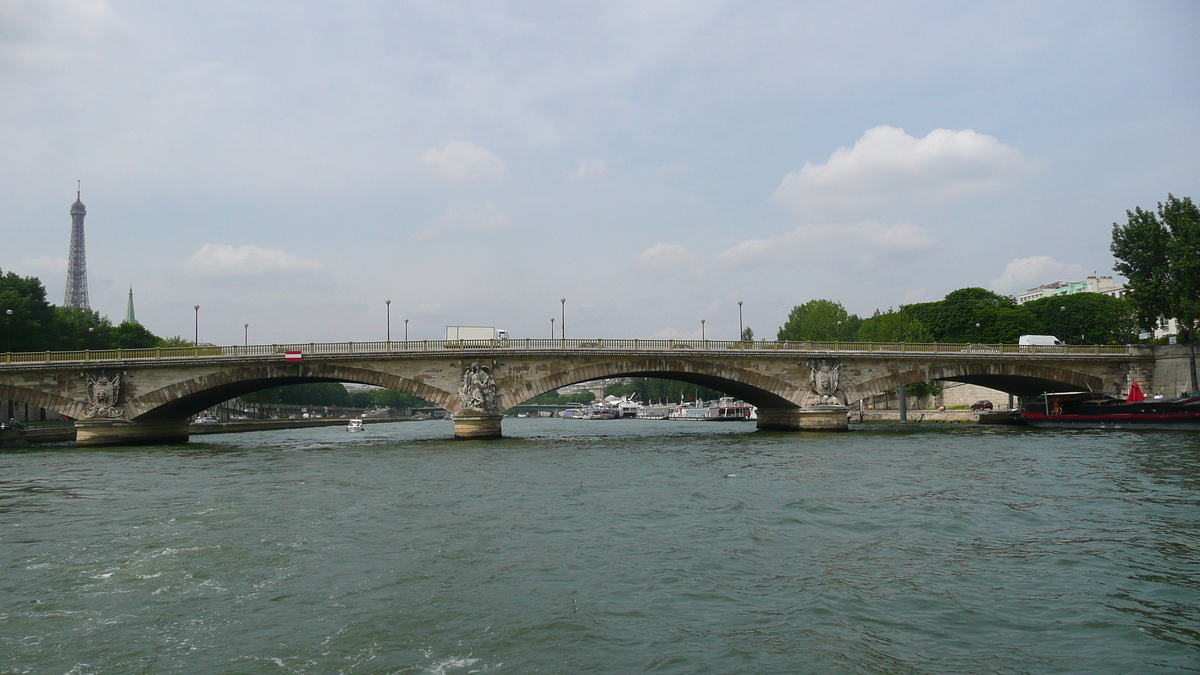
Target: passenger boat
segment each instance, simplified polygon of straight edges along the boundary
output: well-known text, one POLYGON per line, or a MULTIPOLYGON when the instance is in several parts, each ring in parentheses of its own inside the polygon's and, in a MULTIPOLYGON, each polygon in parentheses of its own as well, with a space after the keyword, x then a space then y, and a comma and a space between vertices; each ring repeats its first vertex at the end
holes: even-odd
POLYGON ((723 397, 717 401, 706 403, 697 403, 691 406, 677 406, 668 414, 668 419, 680 421, 739 421, 756 419, 755 408, 745 402, 736 400, 732 397, 723 397))
POLYGON ((347 427, 347 432, 360 432, 365 430, 364 423, 363 419, 359 418, 349 420, 347 427))
POLYGON ((638 418, 640 412, 645 406, 641 403, 628 396, 624 396, 617 400, 609 403, 618 410, 618 418, 625 419, 638 418))
POLYGON ((742 401, 737 401, 731 397, 722 397, 717 404, 709 408, 709 419, 716 421, 736 421, 751 420, 754 412, 754 407, 742 401))
POLYGON ((1123 400, 1090 392, 1048 393, 1024 405, 1019 414, 1019 420, 1030 426, 1039 427, 1138 429, 1177 429, 1200 430, 1200 392, 1173 398, 1143 399, 1135 386, 1129 399, 1123 400))
POLYGON ((581 418, 587 420, 606 420, 617 419, 619 415, 618 409, 605 406, 598 406, 586 409, 581 418))

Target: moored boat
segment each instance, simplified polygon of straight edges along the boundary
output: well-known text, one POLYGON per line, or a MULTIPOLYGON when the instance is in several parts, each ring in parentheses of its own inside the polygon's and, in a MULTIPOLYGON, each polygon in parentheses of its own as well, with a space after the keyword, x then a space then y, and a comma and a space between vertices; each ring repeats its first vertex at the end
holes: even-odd
POLYGON ((363 419, 359 418, 355 418, 350 420, 347 426, 347 432, 360 432, 365 430, 364 423, 363 419))
POLYGON ((1200 430, 1200 392, 1174 398, 1134 400, 1123 400, 1088 392, 1046 393, 1023 406, 1019 414, 1020 420, 1029 426, 1038 427, 1137 429, 1177 429, 1200 430))

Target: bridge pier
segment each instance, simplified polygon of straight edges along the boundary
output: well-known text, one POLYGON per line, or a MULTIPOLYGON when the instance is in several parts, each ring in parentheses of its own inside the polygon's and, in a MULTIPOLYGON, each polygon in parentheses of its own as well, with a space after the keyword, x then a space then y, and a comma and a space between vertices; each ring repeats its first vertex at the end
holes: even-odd
POLYGON ((502 437, 501 429, 502 413, 479 413, 472 412, 466 413, 454 414, 454 439, 493 439, 502 437))
POLYGON ((87 420, 75 422, 76 438, 75 445, 79 447, 96 446, 159 444, 188 442, 189 418, 178 419, 128 420, 87 420))
POLYGON ((807 408, 758 408, 757 429, 783 431, 848 431, 848 409, 844 406, 818 406, 807 408))

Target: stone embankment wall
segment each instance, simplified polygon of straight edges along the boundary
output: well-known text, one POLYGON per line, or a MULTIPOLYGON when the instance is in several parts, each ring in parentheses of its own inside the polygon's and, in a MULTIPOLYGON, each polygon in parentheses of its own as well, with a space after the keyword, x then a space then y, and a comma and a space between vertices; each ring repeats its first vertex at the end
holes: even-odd
POLYGON ((1153 373, 1144 374, 1146 381, 1139 380, 1141 385, 1149 386, 1144 392, 1148 396, 1160 394, 1166 397, 1173 397, 1190 390, 1190 351, 1188 345, 1165 345, 1153 347, 1155 361, 1153 373))

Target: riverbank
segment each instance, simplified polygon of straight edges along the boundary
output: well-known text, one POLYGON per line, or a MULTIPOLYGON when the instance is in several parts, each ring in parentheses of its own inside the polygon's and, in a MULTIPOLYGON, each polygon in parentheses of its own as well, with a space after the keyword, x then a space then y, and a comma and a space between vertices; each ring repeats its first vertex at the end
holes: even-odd
MULTIPOLYGON (((955 423, 972 424, 980 422, 980 415, 979 411, 963 410, 908 410, 907 415, 909 423, 935 422, 940 423, 955 423)), ((857 410, 851 409, 850 423, 865 422, 888 422, 895 423, 900 421, 900 414, 898 410, 867 410, 862 414, 857 410)))
MULTIPOLYGON (((190 436, 247 432, 334 426, 346 426, 348 419, 327 419, 245 420, 241 421, 205 424, 190 424, 189 429, 190 436)), ((0 445, 11 445, 74 442, 76 437, 76 430, 74 426, 64 424, 23 430, 5 430, 0 433, 0 445)), ((366 419, 365 424, 377 424, 415 421, 410 418, 382 418, 366 419)))

